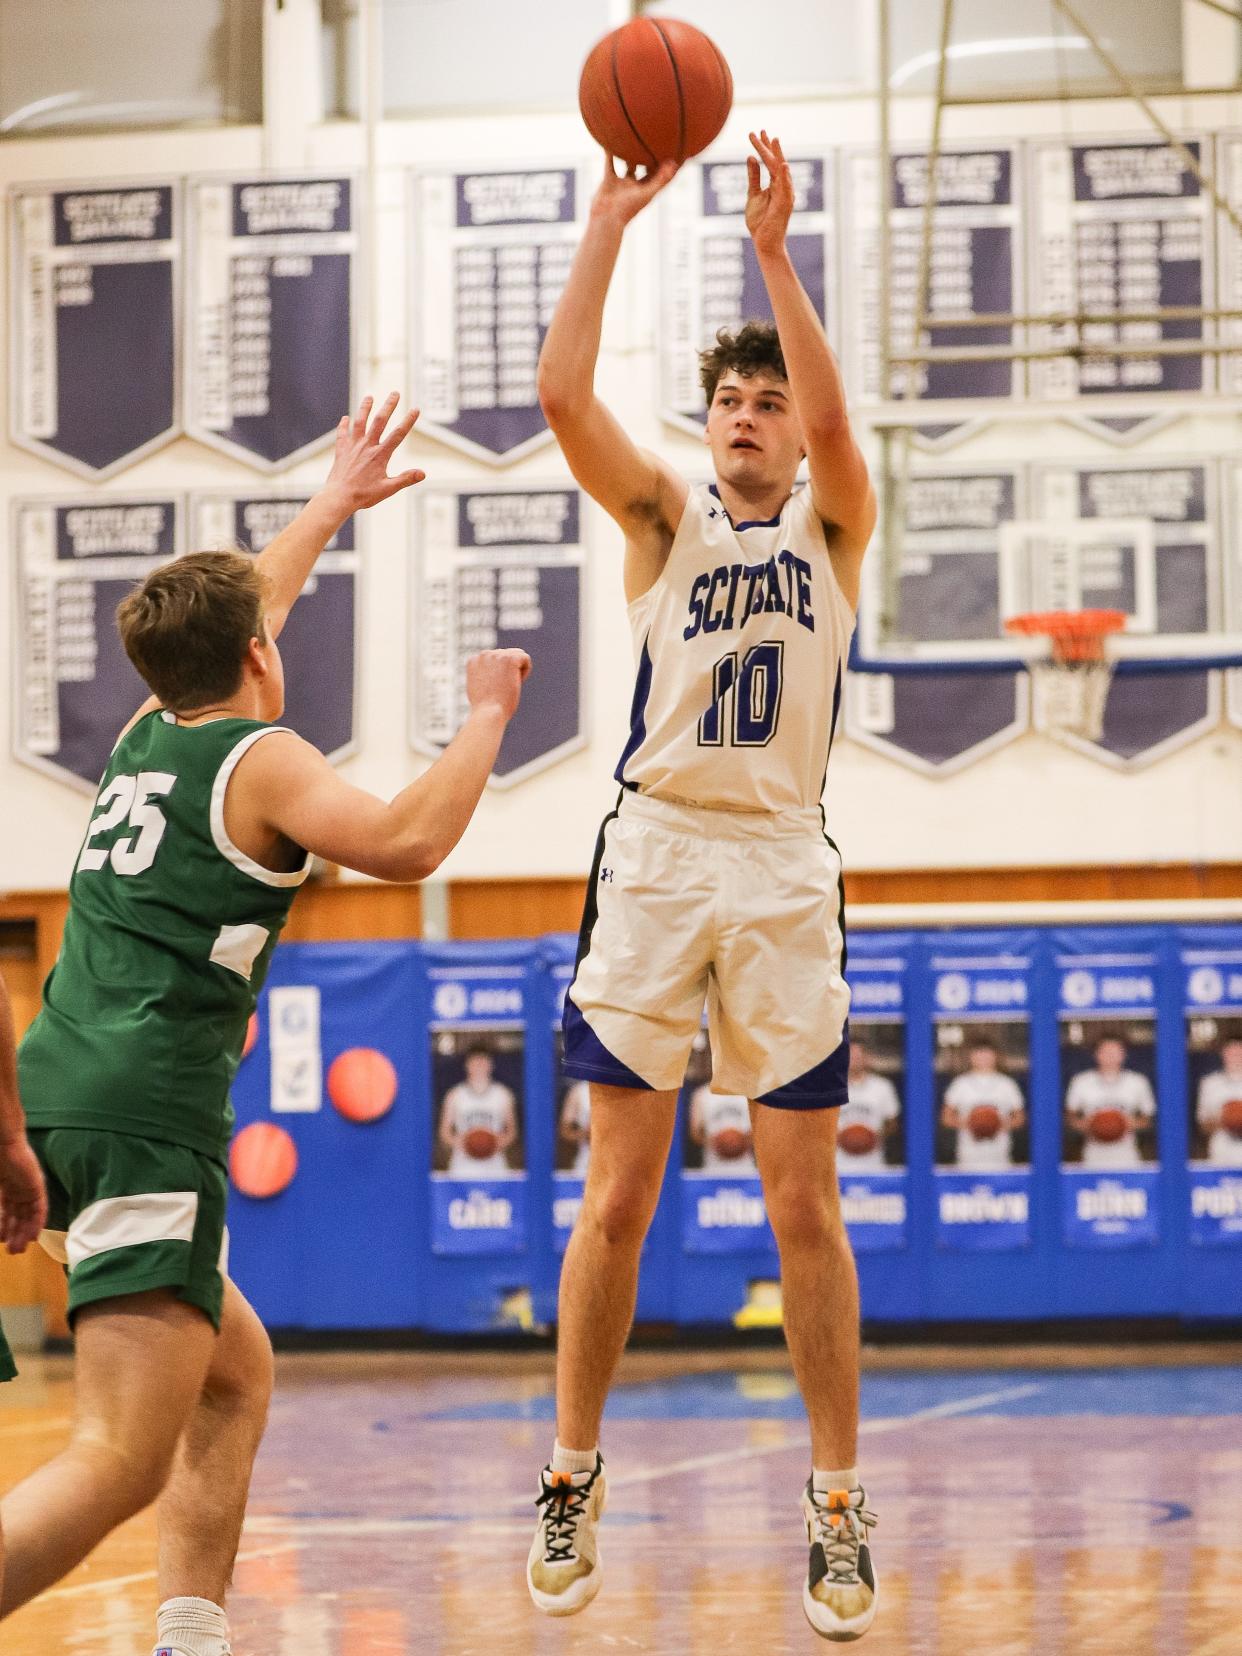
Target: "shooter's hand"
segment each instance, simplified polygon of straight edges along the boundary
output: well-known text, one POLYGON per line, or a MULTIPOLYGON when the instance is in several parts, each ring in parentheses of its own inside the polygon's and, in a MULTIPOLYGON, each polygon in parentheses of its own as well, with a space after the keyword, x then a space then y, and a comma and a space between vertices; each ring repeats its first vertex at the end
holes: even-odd
POLYGON ((750 132, 750 141, 757 154, 747 160, 748 186, 745 221, 758 255, 779 254, 784 247, 787 229, 794 206, 794 193, 791 172, 778 139, 761 130, 758 134, 750 132), (769 172, 768 188, 761 188, 760 160, 769 172))
POLYGON ((617 172, 616 158, 609 153, 606 157, 604 177, 593 199, 591 210, 592 217, 610 219, 623 226, 636 216, 674 177, 678 169, 676 162, 667 161, 654 168, 647 168, 640 179, 636 165, 629 165, 622 174, 617 172))

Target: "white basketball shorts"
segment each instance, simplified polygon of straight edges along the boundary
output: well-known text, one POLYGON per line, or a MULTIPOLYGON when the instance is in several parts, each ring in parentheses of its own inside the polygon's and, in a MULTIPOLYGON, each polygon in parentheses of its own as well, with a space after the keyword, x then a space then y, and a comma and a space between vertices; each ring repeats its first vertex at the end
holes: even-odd
POLYGON ((843 977, 845 947, 840 855, 824 833, 819 809, 774 814, 730 812, 677 804, 626 791, 601 829, 585 908, 576 973, 564 1004, 565 1074, 618 1087, 678 1090, 706 1003, 713 1064, 712 1090, 786 1108, 821 1108, 846 1103, 849 993, 843 977))

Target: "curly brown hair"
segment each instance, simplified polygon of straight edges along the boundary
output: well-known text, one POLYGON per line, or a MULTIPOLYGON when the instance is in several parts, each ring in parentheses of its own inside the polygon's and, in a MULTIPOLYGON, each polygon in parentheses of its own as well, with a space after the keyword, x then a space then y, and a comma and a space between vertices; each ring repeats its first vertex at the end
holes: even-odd
POLYGON ((733 370, 745 378, 764 370, 781 379, 788 380, 788 375, 777 329, 774 323, 754 320, 745 322, 735 335, 722 328, 716 334, 716 346, 700 353, 700 380, 709 408, 712 403, 719 380, 728 371, 733 370))
POLYGON ((117 610, 118 628, 128 657, 165 708, 177 712, 228 700, 241 685, 243 664, 250 638, 265 640, 265 584, 253 558, 236 550, 189 554, 159 567, 123 600, 117 610))

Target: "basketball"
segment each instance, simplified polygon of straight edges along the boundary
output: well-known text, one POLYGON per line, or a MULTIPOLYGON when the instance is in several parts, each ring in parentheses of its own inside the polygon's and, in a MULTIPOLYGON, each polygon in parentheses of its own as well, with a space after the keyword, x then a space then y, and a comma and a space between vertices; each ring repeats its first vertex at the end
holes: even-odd
POLYGON ((1088 1125, 1089 1136, 1098 1142, 1109 1143, 1119 1141, 1125 1134, 1129 1125, 1127 1116, 1121 1109, 1107 1108, 1097 1111, 1090 1119, 1088 1125))
POLYGON ((994 1105, 982 1104, 974 1107, 970 1110, 967 1120, 967 1126, 970 1133, 975 1139, 990 1140, 997 1136, 1001 1127, 1001 1118, 999 1110, 994 1105))
POLYGON ((735 1160, 746 1154, 750 1147, 750 1135, 740 1129, 735 1127, 727 1127, 716 1134, 712 1142, 715 1152, 724 1159, 735 1160))
POLYGON ((270 1122, 258 1121, 244 1128, 233 1140, 229 1154, 229 1168, 233 1183, 242 1194, 254 1198, 269 1198, 279 1194, 292 1182, 298 1167, 298 1154, 295 1142, 286 1129, 270 1122))
POLYGON ((856 1122, 847 1125, 841 1129, 839 1136, 839 1144, 847 1154, 862 1155, 874 1150, 879 1141, 877 1133, 870 1127, 863 1123, 856 1122))
POLYGON ((462 1146, 468 1156, 481 1161, 489 1159, 496 1153, 499 1147, 499 1136, 489 1129, 480 1127, 469 1130, 463 1137, 462 1146))
POLYGON ((698 29, 681 21, 643 17, 633 19, 600 40, 586 59, 580 79, 579 106, 589 133, 606 151, 628 164, 654 167, 666 160, 681 162, 705 149, 719 134, 730 112, 733 90, 730 69, 716 45, 698 29))
POLYGON ((1227 1100, 1222 1107, 1221 1116, 1221 1126, 1234 1137, 1242 1138, 1242 1098, 1227 1100))
POLYGON ((257 1043, 259 1035, 259 1021, 257 1013, 252 1013, 248 1021, 241 1056, 244 1060, 249 1055, 257 1043))
POLYGON ((355 1047, 342 1052, 331 1064, 327 1077, 327 1092, 334 1106, 346 1119, 359 1123, 372 1122, 387 1114, 396 1099, 398 1079, 394 1066, 384 1054, 373 1048, 355 1047))

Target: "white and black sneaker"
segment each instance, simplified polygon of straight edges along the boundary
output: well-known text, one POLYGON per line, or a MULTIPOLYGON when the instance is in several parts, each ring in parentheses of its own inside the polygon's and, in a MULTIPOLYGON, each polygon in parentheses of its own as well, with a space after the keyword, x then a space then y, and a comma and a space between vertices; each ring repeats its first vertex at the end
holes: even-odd
POLYGON ((589 1472, 557 1473, 549 1465, 542 1470, 536 1502, 540 1515, 528 1559, 527 1583, 533 1601, 538 1609, 551 1616, 568 1616, 583 1610, 598 1593, 603 1577, 596 1529, 607 1500, 603 1458, 597 1454, 595 1468, 589 1472))
POLYGON ((808 1575, 803 1592, 803 1607, 810 1625, 821 1637, 843 1643, 861 1638, 873 1621, 876 1611, 877 1586, 866 1532, 877 1523, 876 1515, 866 1508, 864 1488, 816 1492, 809 1480, 801 1500, 810 1548, 808 1575))

